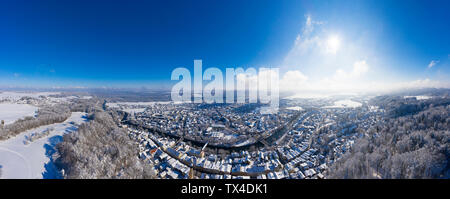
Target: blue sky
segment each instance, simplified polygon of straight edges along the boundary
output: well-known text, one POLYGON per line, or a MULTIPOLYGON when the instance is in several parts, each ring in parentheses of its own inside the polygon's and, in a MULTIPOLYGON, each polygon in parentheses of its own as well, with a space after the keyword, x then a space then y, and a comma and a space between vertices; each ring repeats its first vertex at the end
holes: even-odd
POLYGON ((309 89, 325 86, 323 82, 335 85, 354 84, 354 82, 339 82, 338 78, 364 82, 369 87, 379 82, 389 82, 400 86, 423 84, 433 86, 448 85, 450 53, 450 13, 450 1, 438 1, 236 1, 47 1, 0 1, 0 86, 49 87, 156 87, 176 83, 170 80, 172 70, 177 67, 193 68, 193 59, 202 59, 204 67, 217 67, 223 69, 227 67, 280 67, 281 76, 307 85, 309 89))

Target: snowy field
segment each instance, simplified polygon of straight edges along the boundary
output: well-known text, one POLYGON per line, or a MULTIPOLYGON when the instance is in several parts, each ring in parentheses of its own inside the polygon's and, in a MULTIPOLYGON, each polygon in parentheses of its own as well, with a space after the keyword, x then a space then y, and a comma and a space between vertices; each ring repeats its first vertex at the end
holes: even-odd
POLYGON ((291 100, 300 99, 322 99, 331 97, 329 95, 321 94, 316 94, 318 93, 314 94, 302 93, 301 94, 297 94, 290 96, 284 97, 283 99, 291 100))
POLYGON ((37 103, 33 105, 53 105, 71 101, 75 99, 90 99, 93 97, 91 96, 77 96, 73 95, 69 96, 57 96, 61 94, 62 93, 56 92, 0 92, 0 100, 5 100, 6 102, 13 103, 22 103, 26 102, 20 99, 23 97, 29 97, 38 100, 30 103, 37 103), (43 96, 46 98, 41 98, 41 96, 43 96), (53 96, 50 95, 55 95, 53 96))
POLYGON ((0 104, 0 121, 4 119, 5 124, 10 124, 19 119, 23 118, 27 116, 35 116, 35 114, 38 109, 38 107, 26 104, 20 104, 6 103, 4 104, 0 104))
POLYGON ((26 97, 39 98, 39 96, 45 96, 61 94, 58 92, 1 92, 0 95, 0 99, 7 99, 14 100, 18 100, 23 97, 26 97))
POLYGON ((326 106, 322 108, 354 108, 362 106, 362 104, 361 103, 350 100, 338 100, 340 101, 335 101, 333 106, 326 106))
POLYGON ((74 112, 65 122, 43 126, 23 132, 15 137, 0 142, 0 166, 2 170, 2 175, 0 178, 15 179, 20 179, 29 178, 33 179, 52 178, 58 178, 60 177, 56 171, 56 168, 50 160, 51 156, 55 151, 54 146, 62 140, 62 134, 73 132, 77 129, 76 125, 86 121, 86 113, 74 112), (30 135, 35 132, 42 132, 50 127, 55 129, 47 136, 34 141, 28 144, 25 144, 25 137, 30 135))
POLYGON ((299 111, 303 110, 303 108, 298 106, 293 106, 295 107, 287 107, 286 109, 290 110, 294 110, 299 111))
POLYGON ((416 100, 425 100, 433 98, 431 96, 427 96, 421 95, 419 96, 404 96, 405 100, 407 98, 416 98, 416 100))

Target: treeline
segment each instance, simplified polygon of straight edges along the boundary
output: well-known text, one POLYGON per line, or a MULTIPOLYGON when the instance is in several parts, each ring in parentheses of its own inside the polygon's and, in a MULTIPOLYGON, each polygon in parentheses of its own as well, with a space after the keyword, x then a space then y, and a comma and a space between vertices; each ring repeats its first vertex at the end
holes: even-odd
POLYGON ((377 106, 387 111, 387 115, 391 117, 398 117, 407 115, 411 114, 415 114, 421 111, 425 110, 434 106, 445 106, 450 105, 450 98, 446 97, 443 98, 434 96, 433 98, 426 100, 418 100, 414 98, 405 98, 402 96, 380 96, 370 99, 369 104, 377 106))
POLYGON ((96 90, 91 90, 89 93, 102 99, 106 99, 109 102, 140 102, 163 101, 171 101, 171 93, 170 89, 166 90, 153 90, 141 89, 132 91, 128 89, 127 90, 109 89, 98 89, 96 90))
POLYGON ((30 144, 30 143, 35 141, 36 140, 41 138, 44 137, 48 136, 54 129, 53 127, 51 128, 49 128, 41 132, 35 132, 28 136, 25 136, 25 144, 30 144))
POLYGON ((40 108, 37 112, 37 117, 32 117, 28 116, 18 120, 11 124, 5 125, 0 124, 0 140, 5 140, 15 136, 20 133, 31 129, 46 125, 63 122, 70 117, 72 112, 91 112, 102 111, 105 101, 100 100, 97 98, 93 98, 91 99, 75 99, 68 103, 64 103, 52 106, 47 106, 40 108))
POLYGON ((88 115, 90 121, 79 126, 79 131, 64 135, 63 142, 57 144, 56 148, 58 152, 55 159, 55 164, 62 172, 63 178, 75 179, 122 178, 154 178, 153 168, 151 164, 141 162, 138 158, 138 145, 129 138, 126 132, 118 127, 115 121, 119 121, 116 115, 111 112, 97 111, 88 115))
POLYGON ((11 124, 3 126, 0 125, 0 140, 5 140, 15 136, 20 133, 30 129, 36 128, 40 126, 46 125, 63 122, 71 116, 71 112, 70 108, 66 105, 60 104, 62 105, 48 106, 41 108, 37 111, 37 117, 27 117, 18 120, 11 124))
POLYGON ((101 100, 95 97, 90 98, 92 99, 73 99, 71 102, 70 108, 72 112, 84 112, 88 113, 92 112, 101 111, 103 110, 103 104, 106 102, 103 100, 101 100))
MULTIPOLYGON (((408 114, 402 113, 402 117, 391 117, 368 129, 360 129, 366 133, 369 135, 357 140, 350 151, 343 155, 328 171, 328 178, 422 178, 450 178, 450 105, 445 105, 437 106, 429 102, 428 108, 415 114, 408 114)), ((419 107, 423 106, 415 104, 419 107)))

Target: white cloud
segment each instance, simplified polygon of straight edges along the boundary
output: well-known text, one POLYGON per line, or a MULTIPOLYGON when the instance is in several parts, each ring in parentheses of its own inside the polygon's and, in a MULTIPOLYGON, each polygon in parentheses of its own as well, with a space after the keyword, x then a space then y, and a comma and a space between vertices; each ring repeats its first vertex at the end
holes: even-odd
POLYGON ((432 68, 434 66, 438 63, 439 63, 439 60, 433 60, 428 64, 428 68, 432 68))
POLYGON ((287 71, 283 76, 280 81, 280 88, 283 90, 296 90, 300 88, 303 88, 307 86, 306 83, 308 79, 308 77, 304 75, 304 74, 297 70, 293 70, 291 71, 287 71))
POLYGON ((318 21, 313 20, 311 16, 312 15, 306 15, 306 21, 301 33, 297 35, 296 39, 294 43, 295 44, 293 48, 289 54, 286 58, 288 61, 292 58, 296 58, 298 54, 303 54, 313 49, 312 48, 323 45, 320 43, 322 43, 320 38, 316 36, 311 36, 315 29, 315 26, 324 24, 324 22, 318 21))
POLYGON ((311 15, 309 14, 307 15, 305 15, 306 21, 305 20, 305 25, 303 29, 303 34, 306 35, 314 31, 314 26, 317 25, 321 25, 325 23, 323 21, 313 20, 311 15))
POLYGON ((308 77, 304 75, 304 74, 297 70, 293 70, 295 71, 289 71, 285 73, 282 79, 284 80, 282 81, 297 82, 304 82, 308 80, 308 77))
POLYGON ((352 70, 351 75, 355 77, 359 77, 367 73, 369 69, 369 65, 367 64, 365 60, 361 60, 363 61, 358 61, 354 63, 353 68, 353 72, 352 70))
POLYGON ((431 80, 427 78, 425 79, 420 79, 412 81, 395 83, 391 86, 390 86, 392 90, 410 89, 425 88, 450 88, 450 83, 448 82, 444 82, 435 80, 431 80))
MULTIPOLYGON (((350 93, 387 92, 404 89, 425 88, 450 88, 449 82, 436 81, 428 79, 421 78, 409 81, 401 81, 402 77, 395 77, 391 74, 383 75, 390 72, 389 67, 384 67, 380 57, 377 57, 378 52, 374 51, 371 45, 373 45, 373 38, 370 38, 370 34, 363 34, 360 36, 346 39, 339 30, 328 30, 324 22, 315 21, 311 15, 306 15, 303 28, 295 39, 293 47, 285 57, 281 65, 280 76, 280 91, 289 91, 298 94, 311 96, 350 93)), ((439 60, 432 60, 427 68, 430 68, 439 63, 439 60)))
POLYGON ((238 85, 244 85, 248 84, 248 89, 251 90, 259 90, 257 89, 264 90, 269 89, 272 82, 271 81, 279 80, 279 72, 277 69, 276 71, 269 68, 263 68, 265 69, 260 68, 258 71, 254 71, 242 73, 238 73, 236 76, 236 80, 238 85))
POLYGON ((318 65, 326 65, 329 60, 328 59, 332 57, 339 57, 339 59, 346 56, 346 55, 338 53, 344 50, 344 47, 348 46, 344 41, 342 37, 336 33, 327 31, 325 29, 326 22, 314 20, 311 15, 306 15, 305 18, 304 24, 301 31, 297 35, 293 46, 284 59, 281 65, 289 70, 303 68, 314 67, 318 65))
POLYGON ((302 95, 308 96, 320 94, 326 94, 330 95, 348 93, 371 93, 375 92, 380 93, 408 89, 431 88, 450 88, 450 82, 445 82, 427 79, 419 79, 411 81, 398 81, 394 82, 384 81, 369 81, 365 78, 370 70, 370 67, 365 60, 355 61, 351 70, 347 71, 339 69, 330 77, 325 77, 317 81, 309 81, 309 78, 298 70, 289 71, 284 74, 280 81, 280 91, 287 91, 296 93, 297 96, 302 95))
MULTIPOLYGON (((292 70, 280 75, 279 73, 279 92, 288 92, 292 93, 297 97, 324 97, 332 95, 346 94, 377 93, 385 93, 408 89, 433 88, 450 88, 450 82, 445 82, 427 79, 419 79, 411 81, 388 82, 380 81, 368 81, 361 78, 370 70, 368 65, 364 60, 355 62, 351 71, 347 72, 343 70, 337 70, 334 76, 330 78, 326 77, 318 81, 312 81, 299 70, 292 70)), ((270 70, 265 71, 260 71, 256 74, 247 76, 247 81, 252 85, 257 85, 262 82, 265 85, 269 78, 278 78, 274 75, 278 75, 270 70)), ((241 74, 237 76, 238 81, 245 81, 245 76, 241 74)), ((256 89, 256 87, 251 87, 250 90, 256 89)))
POLYGON ((353 67, 351 71, 349 72, 343 71, 345 70, 339 69, 337 70, 333 77, 333 80, 340 81, 346 81, 361 77, 362 76, 368 72, 369 68, 369 67, 365 60, 361 60, 363 61, 358 61, 353 64, 353 67))

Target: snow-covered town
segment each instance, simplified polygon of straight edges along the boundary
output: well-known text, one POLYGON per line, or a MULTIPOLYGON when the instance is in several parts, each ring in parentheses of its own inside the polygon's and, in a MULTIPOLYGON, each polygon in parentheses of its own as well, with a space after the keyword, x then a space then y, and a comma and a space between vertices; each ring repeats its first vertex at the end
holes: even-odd
MULTIPOLYGON (((365 128, 375 124, 382 111, 375 107, 363 106, 333 106, 303 110, 296 110, 286 109, 275 115, 261 115, 254 106, 252 110, 246 105, 199 105, 164 103, 144 104, 115 104, 114 108, 125 110, 122 125, 139 145, 139 157, 146 162, 153 165, 159 178, 244 179, 250 178, 267 179, 278 179, 291 178, 296 179, 325 178, 326 169, 350 149, 357 138, 365 136, 363 132, 358 131, 356 127, 365 128)), ((359 104, 352 101, 351 104, 359 104)))
POLYGON ((398 150, 407 150, 405 143, 415 139, 421 131, 412 130, 418 128, 425 129, 430 128, 439 129, 433 137, 425 137, 424 140, 436 139, 440 142, 446 140, 438 133, 448 125, 448 96, 438 95, 347 96, 312 99, 282 99, 279 112, 275 114, 263 114, 259 112, 260 104, 204 104, 176 103, 169 101, 131 102, 115 100, 117 95, 98 97, 96 93, 36 92, 0 92, 0 178, 150 178, 173 179, 316 179, 339 178, 345 175, 363 175, 352 169, 352 165, 362 163, 354 160, 370 150, 378 155, 372 155, 363 163, 370 173, 364 174, 366 178, 382 178, 388 175, 375 164, 385 164, 374 161, 386 154, 387 149, 370 149, 372 140, 376 143, 391 142, 395 137, 387 137, 386 131, 400 132, 414 137, 398 142, 398 150), (112 165, 121 165, 127 163, 118 170, 111 170, 112 165), (422 123, 415 127, 412 122, 422 123), (412 113, 414 117, 403 116, 412 113))

